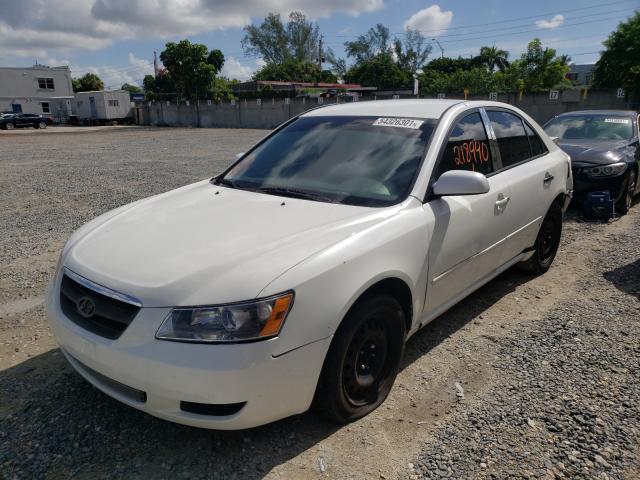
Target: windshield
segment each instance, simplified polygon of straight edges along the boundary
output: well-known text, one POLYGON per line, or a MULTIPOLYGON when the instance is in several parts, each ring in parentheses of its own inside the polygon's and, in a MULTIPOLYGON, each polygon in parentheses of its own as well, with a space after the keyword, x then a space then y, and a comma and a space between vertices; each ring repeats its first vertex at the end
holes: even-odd
POLYGON ((402 201, 407 196, 427 147, 437 121, 431 120, 389 117, 336 116, 332 117, 301 117, 285 127, 252 150, 228 171, 223 177, 218 178, 217 183, 237 188, 259 191, 273 194, 355 205, 372 206, 387 206, 402 201))
POLYGON ((594 114, 596 115, 570 115, 556 118, 550 121, 544 128, 547 134, 552 137, 557 137, 561 139, 627 140, 633 137, 633 123, 630 117, 611 115, 594 114))

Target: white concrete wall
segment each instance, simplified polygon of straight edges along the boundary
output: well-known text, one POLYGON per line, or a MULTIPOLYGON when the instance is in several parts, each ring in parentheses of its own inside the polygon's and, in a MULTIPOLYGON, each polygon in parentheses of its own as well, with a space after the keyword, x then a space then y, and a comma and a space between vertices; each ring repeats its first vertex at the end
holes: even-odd
POLYGON ((54 107, 55 97, 73 97, 71 78, 71 72, 69 67, 55 67, 35 66, 27 68, 0 67, 0 111, 12 111, 12 104, 20 104, 24 113, 30 113, 43 114, 42 102, 50 103, 51 115, 54 115, 54 107), (43 89, 39 87, 38 78, 48 78, 53 79, 53 89, 43 89))

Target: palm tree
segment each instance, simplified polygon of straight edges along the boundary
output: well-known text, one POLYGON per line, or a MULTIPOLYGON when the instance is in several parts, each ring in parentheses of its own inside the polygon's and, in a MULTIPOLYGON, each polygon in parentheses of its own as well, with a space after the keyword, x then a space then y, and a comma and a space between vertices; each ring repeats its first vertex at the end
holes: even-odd
POLYGON ((490 71, 494 71, 496 67, 501 71, 503 71, 509 67, 509 63, 508 58, 509 54, 508 51, 497 48, 495 45, 490 47, 486 46, 481 47, 479 56, 481 60, 487 67, 490 71))

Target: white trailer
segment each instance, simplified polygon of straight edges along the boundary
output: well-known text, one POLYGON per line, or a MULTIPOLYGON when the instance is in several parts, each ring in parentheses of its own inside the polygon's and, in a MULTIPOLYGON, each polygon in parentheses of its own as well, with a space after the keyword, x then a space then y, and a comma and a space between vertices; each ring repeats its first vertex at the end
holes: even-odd
POLYGON ((112 91, 99 91, 79 92, 75 94, 75 104, 77 115, 79 120, 92 120, 96 121, 115 120, 122 120, 132 116, 132 108, 129 91, 123 90, 114 90, 112 91))

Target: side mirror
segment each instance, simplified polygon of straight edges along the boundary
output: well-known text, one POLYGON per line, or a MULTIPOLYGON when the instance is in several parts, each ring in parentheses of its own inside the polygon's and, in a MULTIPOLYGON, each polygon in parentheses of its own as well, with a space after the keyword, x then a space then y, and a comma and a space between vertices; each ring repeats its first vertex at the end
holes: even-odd
POLYGON ((548 137, 557 145, 558 145, 560 141, 560 138, 559 137, 551 136, 552 137, 548 137))
POLYGON ((478 172, 474 172, 463 170, 450 170, 441 175, 433 186, 433 194, 436 196, 473 195, 483 194, 489 192, 490 188, 487 178, 482 174, 478 172))
POLYGON ((245 153, 246 152, 240 152, 235 155, 235 157, 234 161, 236 161, 240 159, 245 153))

